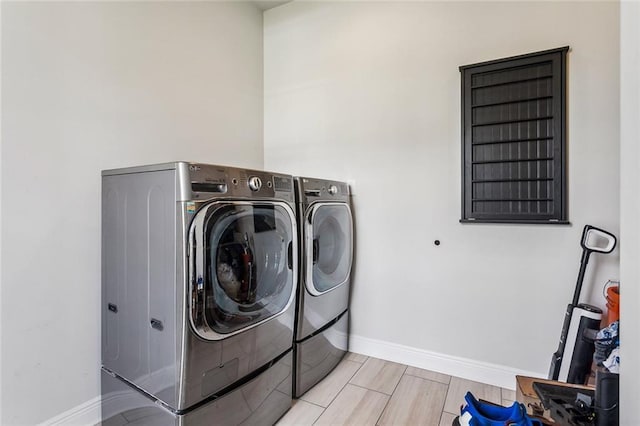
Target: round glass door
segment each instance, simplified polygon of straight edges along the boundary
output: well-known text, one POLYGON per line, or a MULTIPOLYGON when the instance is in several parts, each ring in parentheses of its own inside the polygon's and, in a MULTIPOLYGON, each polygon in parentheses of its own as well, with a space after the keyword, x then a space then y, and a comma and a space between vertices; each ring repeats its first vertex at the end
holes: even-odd
POLYGON ((325 203, 312 206, 308 218, 306 238, 307 252, 307 287, 312 294, 318 295, 328 291, 348 281, 350 274, 352 259, 352 243, 353 233, 351 212, 348 205, 343 203, 325 203))
POLYGON ((199 212, 194 219, 193 232, 195 251, 194 262, 195 276, 191 277, 196 284, 192 291, 192 322, 200 332, 210 338, 215 338, 215 334, 227 335, 258 324, 283 312, 290 304, 294 296, 296 240, 296 233, 292 210, 285 203, 240 203, 218 202, 206 207, 199 212))

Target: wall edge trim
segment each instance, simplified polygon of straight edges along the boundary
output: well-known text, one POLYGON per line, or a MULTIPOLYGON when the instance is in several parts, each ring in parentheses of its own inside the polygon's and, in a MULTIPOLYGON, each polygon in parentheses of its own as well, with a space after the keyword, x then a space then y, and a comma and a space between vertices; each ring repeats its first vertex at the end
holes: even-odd
POLYGON ((488 384, 512 390, 516 388, 515 376, 520 375, 541 378, 546 378, 544 374, 486 362, 433 352, 417 348, 356 335, 351 335, 349 341, 349 351, 415 367, 429 370, 465 379, 488 384))

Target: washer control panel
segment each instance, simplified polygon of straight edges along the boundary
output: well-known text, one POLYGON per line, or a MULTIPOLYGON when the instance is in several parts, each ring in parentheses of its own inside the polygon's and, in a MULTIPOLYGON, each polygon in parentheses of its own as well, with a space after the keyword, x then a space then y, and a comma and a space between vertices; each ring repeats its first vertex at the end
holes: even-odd
POLYGON ((187 185, 190 190, 192 199, 203 200, 218 197, 245 197, 278 198, 293 201, 293 178, 289 175, 253 170, 222 166, 190 163, 188 167, 187 185))

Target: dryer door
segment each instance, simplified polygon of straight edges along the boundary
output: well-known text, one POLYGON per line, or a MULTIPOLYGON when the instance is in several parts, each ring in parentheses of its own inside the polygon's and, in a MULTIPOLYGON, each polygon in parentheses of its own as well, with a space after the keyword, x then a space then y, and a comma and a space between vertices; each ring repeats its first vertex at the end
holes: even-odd
POLYGON ((306 276, 307 290, 312 294, 317 296, 336 288, 349 280, 352 262, 353 242, 353 228, 351 212, 348 204, 342 203, 316 203, 308 209, 307 218, 305 222, 306 276))
POLYGON ((284 312, 292 302, 295 292, 295 280, 297 268, 296 226, 294 212, 287 204, 276 202, 245 202, 217 201, 205 206, 196 213, 190 231, 190 315, 193 328, 200 337, 210 340, 220 340, 269 320, 284 312))

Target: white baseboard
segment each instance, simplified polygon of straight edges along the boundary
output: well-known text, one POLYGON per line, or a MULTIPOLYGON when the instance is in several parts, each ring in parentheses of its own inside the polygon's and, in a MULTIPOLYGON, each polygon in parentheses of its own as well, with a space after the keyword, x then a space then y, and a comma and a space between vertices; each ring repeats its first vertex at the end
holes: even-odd
POLYGON ((101 397, 98 396, 63 413, 40 424, 40 426, 76 426, 99 425, 101 422, 101 397))
POLYGON ((497 386, 508 389, 515 390, 516 383, 515 376, 519 375, 544 378, 542 374, 474 360, 437 353, 402 345, 350 334, 349 343, 349 351, 415 367, 429 370, 465 379, 497 386))

